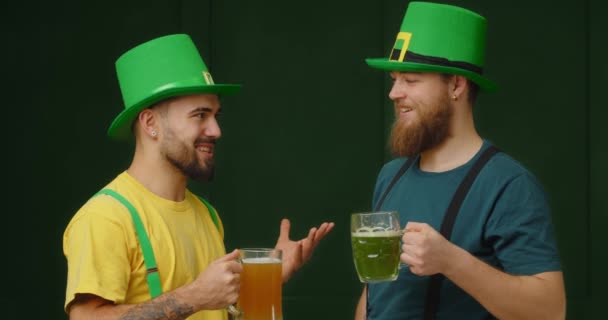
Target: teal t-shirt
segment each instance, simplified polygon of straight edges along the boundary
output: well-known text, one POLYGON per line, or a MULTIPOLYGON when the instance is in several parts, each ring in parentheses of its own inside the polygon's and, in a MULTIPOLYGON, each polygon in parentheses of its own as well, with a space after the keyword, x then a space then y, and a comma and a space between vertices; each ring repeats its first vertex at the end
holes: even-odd
MULTIPOLYGON (((476 179, 464 200, 455 222, 450 241, 471 253, 481 260, 510 274, 527 275, 561 270, 560 261, 554 237, 550 211, 543 188, 530 172, 502 151, 489 160, 476 179)), ((455 169, 438 173, 420 171, 418 158, 395 184, 382 205, 381 210, 397 210, 403 227, 409 221, 427 223, 438 231, 447 208, 459 184, 480 155, 490 144, 485 140, 482 149, 469 162, 455 169)), ((431 277, 413 275, 406 266, 401 269, 397 280, 393 282, 370 284, 368 288, 368 320, 386 320, 423 319, 427 286, 431 277)), ((472 297, 448 280, 444 279, 441 289, 437 319, 492 319, 491 315, 472 297)), ((382 169, 377 180, 373 201, 374 208, 387 187, 406 159, 400 158, 387 163, 382 169)))

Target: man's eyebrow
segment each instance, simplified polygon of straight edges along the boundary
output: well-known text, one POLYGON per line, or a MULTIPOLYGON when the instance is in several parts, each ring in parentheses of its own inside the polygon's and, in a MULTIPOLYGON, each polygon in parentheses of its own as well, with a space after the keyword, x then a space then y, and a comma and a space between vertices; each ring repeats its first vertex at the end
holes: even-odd
POLYGON ((213 109, 209 107, 198 107, 190 111, 190 114, 201 112, 204 112, 209 113, 213 112, 213 109))

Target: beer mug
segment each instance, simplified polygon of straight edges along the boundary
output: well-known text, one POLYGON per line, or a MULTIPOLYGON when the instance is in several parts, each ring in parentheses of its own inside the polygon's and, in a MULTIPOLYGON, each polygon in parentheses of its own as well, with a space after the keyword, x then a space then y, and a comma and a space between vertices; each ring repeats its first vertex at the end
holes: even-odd
POLYGON ((402 234, 400 225, 398 212, 394 211, 387 211, 383 212, 377 212, 355 213, 351 215, 351 240, 354 264, 360 281, 364 283, 369 283, 389 281, 393 281, 397 279, 400 266, 400 240, 402 234))
POLYGON ((243 249, 239 249, 239 261, 243 267, 240 277, 240 287, 239 298, 236 305, 228 307, 228 312, 232 315, 234 320, 282 320, 282 253, 280 249, 262 248, 247 248, 243 249))

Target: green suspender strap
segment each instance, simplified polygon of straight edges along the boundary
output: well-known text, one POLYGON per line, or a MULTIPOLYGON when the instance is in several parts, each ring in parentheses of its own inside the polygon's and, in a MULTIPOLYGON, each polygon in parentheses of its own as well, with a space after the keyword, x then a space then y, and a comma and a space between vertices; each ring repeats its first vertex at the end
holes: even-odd
MULTIPOLYGON (((130 202, 116 191, 109 189, 103 189, 93 196, 104 195, 108 195, 114 198, 124 205, 128 209, 134 223, 136 234, 139 240, 143 255, 146 268, 146 277, 151 297, 154 298, 162 294, 162 289, 157 265, 149 238, 137 211, 130 202)), ((207 208, 213 222, 218 230, 220 230, 218 217, 212 206, 205 200, 201 197, 198 197, 207 208)))
POLYGON ((219 222, 217 215, 217 214, 212 206, 203 198, 199 196, 200 197, 198 197, 201 201, 207 208, 209 212, 210 216, 218 231, 219 233, 220 229, 219 222))
POLYGON ((157 265, 149 238, 137 211, 128 200, 114 190, 104 189, 95 194, 95 196, 103 194, 108 195, 116 199, 124 205, 129 210, 135 227, 136 234, 139 240, 142 249, 146 271, 146 277, 151 297, 154 298, 162 294, 162 289, 159 275, 157 265))

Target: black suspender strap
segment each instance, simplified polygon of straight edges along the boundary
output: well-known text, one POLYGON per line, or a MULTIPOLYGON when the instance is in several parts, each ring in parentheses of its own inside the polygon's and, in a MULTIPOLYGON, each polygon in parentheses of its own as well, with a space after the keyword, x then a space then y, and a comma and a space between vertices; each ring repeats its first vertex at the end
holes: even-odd
POLYGON ((394 185, 408 169, 418 156, 412 156, 407 159, 407 160, 396 174, 381 197, 377 204, 375 208, 375 211, 381 210, 380 209, 386 197, 389 193, 394 185))
MULTIPOLYGON (((386 197, 389 193, 395 184, 403 175, 409 168, 413 163, 416 160, 417 156, 410 156, 404 163, 399 170, 395 175, 382 195, 375 208, 375 211, 379 211, 386 197)), ((369 287, 366 283, 366 290, 367 294, 366 299, 366 314, 369 315, 370 311, 368 300, 369 296, 369 287)))
MULTIPOLYGON (((489 146, 476 161, 463 180, 456 191, 447 209, 439 232, 449 241, 456 218, 462 204, 473 183, 478 175, 485 165, 499 150, 493 146, 489 146)), ((441 284, 444 276, 440 274, 434 274, 430 279, 427 291, 425 307, 424 320, 430 320, 435 319, 439 304, 441 284)))

